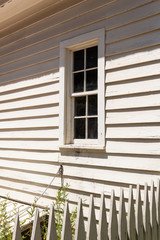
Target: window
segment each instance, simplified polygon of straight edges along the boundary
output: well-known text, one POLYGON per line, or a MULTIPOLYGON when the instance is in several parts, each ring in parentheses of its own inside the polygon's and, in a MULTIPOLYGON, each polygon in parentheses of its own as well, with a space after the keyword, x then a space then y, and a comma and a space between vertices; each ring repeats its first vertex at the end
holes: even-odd
POLYGON ((74 112, 73 116, 74 120, 73 124, 74 134, 73 139, 98 139, 98 111, 97 106, 98 84, 97 77, 98 77, 97 73, 98 67, 98 46, 91 47, 76 51, 73 52, 72 81, 72 88, 71 95, 74 107, 74 112))
POLYGON ((104 29, 100 29, 62 42, 60 46, 60 143, 62 147, 77 148, 103 149, 105 140, 104 131, 104 103, 105 99, 104 92, 104 62, 105 64, 104 55, 105 50, 104 33, 104 29))

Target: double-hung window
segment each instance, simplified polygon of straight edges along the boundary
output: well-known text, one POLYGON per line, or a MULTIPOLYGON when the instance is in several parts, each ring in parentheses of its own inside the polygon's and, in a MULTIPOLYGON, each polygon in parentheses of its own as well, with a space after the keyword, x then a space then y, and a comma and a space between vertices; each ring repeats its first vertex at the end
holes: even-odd
POLYGON ((73 125, 74 132, 73 133, 73 137, 76 142, 76 139, 98 139, 98 110, 97 106, 98 86, 98 58, 98 46, 94 46, 87 48, 83 49, 73 52, 72 81, 72 87, 71 96, 73 103, 73 116, 74 120, 73 125))
POLYGON ((103 149, 105 141, 105 113, 104 105, 105 100, 104 89, 105 82, 104 81, 104 56, 105 50, 104 33, 104 29, 100 29, 62 42, 60 46, 60 141, 61 147, 76 148, 80 148, 103 149))

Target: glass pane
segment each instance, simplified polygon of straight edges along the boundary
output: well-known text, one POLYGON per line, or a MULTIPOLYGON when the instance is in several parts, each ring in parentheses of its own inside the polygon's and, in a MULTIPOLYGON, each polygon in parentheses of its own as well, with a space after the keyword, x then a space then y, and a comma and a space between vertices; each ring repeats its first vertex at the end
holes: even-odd
POLYGON ((75 119, 74 122, 74 138, 77 139, 84 139, 85 137, 85 119, 75 119))
POLYGON ((84 72, 79 72, 81 73, 74 73, 74 90, 72 91, 77 92, 83 92, 84 90, 84 72))
POLYGON ((84 68, 84 50, 80 50, 73 53, 73 69, 74 71, 83 70, 84 68))
POLYGON ((85 116, 86 114, 86 97, 76 97, 75 100, 75 116, 85 116))
POLYGON ((98 135, 97 126, 97 118, 89 118, 88 121, 88 139, 97 139, 98 135))
POLYGON ((86 72, 86 89, 87 91, 96 90, 97 88, 97 69, 93 70, 91 70, 86 72))
POLYGON ((88 115, 97 115, 97 95, 91 95, 89 96, 88 97, 88 115))
POLYGON ((86 51, 86 66, 87 70, 89 68, 97 67, 98 63, 97 65, 98 61, 98 48, 96 45, 95 47, 87 48, 86 51))

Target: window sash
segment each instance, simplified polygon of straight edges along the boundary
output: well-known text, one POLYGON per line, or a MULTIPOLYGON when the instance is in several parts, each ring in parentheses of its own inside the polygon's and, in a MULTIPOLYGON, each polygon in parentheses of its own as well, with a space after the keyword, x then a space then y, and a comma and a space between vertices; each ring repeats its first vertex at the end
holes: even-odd
POLYGON ((60 44, 60 124, 60 144, 62 148, 64 147, 76 149, 77 148, 83 149, 89 148, 93 149, 94 145, 96 150, 100 149, 101 151, 105 145, 105 88, 104 84, 105 74, 104 69, 105 71, 105 29, 100 29, 98 30, 92 31, 70 39, 62 41, 60 44), (98 45, 98 90, 94 91, 93 93, 87 92, 87 95, 92 94, 98 94, 98 139, 82 139, 82 141, 78 139, 73 141, 73 114, 71 113, 74 108, 72 99, 76 96, 82 96, 77 93, 72 93, 72 86, 71 77, 72 71, 71 66, 68 66, 68 62, 72 61, 72 52, 78 50, 93 46, 98 45))

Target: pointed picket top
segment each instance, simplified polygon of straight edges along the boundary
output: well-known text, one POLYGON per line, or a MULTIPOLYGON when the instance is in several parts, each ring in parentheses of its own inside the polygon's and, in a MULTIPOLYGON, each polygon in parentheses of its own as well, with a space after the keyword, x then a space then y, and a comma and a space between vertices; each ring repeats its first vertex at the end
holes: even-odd
POLYGON ((19 214, 17 214, 15 219, 15 223, 13 235, 12 240, 22 240, 20 227, 19 218, 19 214))
POLYGON ((144 240, 144 235, 143 220, 142 210, 141 195, 140 186, 141 185, 137 184, 137 191, 136 206, 136 222, 137 238, 139 240, 144 240))
POLYGON ((147 240, 150 240, 151 238, 151 232, 150 217, 149 201, 148 192, 148 186, 146 182, 144 190, 144 209, 143 213, 144 219, 143 218, 144 224, 144 234, 145 238, 143 239, 147 240))
POLYGON ((93 195, 91 195, 90 198, 90 204, 89 211, 88 224, 87 239, 88 240, 97 240, 97 235, 96 224, 95 211, 94 206, 94 202, 93 195))
POLYGON ((82 200, 80 197, 78 202, 77 217, 76 225, 75 236, 75 240, 84 240, 86 239, 85 235, 84 220, 83 215, 82 204, 82 200))
POLYGON ((31 240, 41 240, 41 235, 40 222, 39 215, 39 211, 40 210, 36 209, 35 214, 35 218, 34 219, 32 233, 31 240))
POLYGON ((108 226, 107 222, 106 213, 105 202, 104 193, 101 194, 101 199, 100 214, 99 220, 98 235, 98 240, 108 240, 108 226))
POLYGON ((160 239, 160 181, 158 178, 157 185, 157 193, 156 200, 156 204, 157 212, 156 210, 157 214, 157 225, 158 235, 158 239, 160 239))
POLYGON ((62 238, 60 239, 65 240, 72 240, 72 229, 71 227, 70 216, 68 203, 67 200, 65 204, 64 215, 63 221, 62 234, 62 238))
POLYGON ((118 240, 118 227, 117 214, 116 207, 115 194, 114 190, 112 190, 111 197, 110 215, 109 228, 109 240, 118 240))
POLYGON ((55 219, 54 209, 53 204, 51 204, 50 209, 50 211, 48 225, 47 240, 57 240, 56 226, 55 219))
POLYGON ((129 240, 136 240, 136 232, 135 219, 134 206, 133 193, 133 189, 131 185, 130 184, 129 191, 129 195, 128 210, 128 232, 129 240))
POLYGON ((121 187, 120 196, 120 201, 119 216, 119 240, 127 240, 127 227, 126 212, 125 207, 124 196, 124 192, 122 188, 121 187))
POLYGON ((155 192, 154 183, 155 182, 151 181, 151 200, 150 211, 151 225, 152 239, 157 240, 158 240, 157 237, 157 228, 156 213, 156 207, 155 192))

